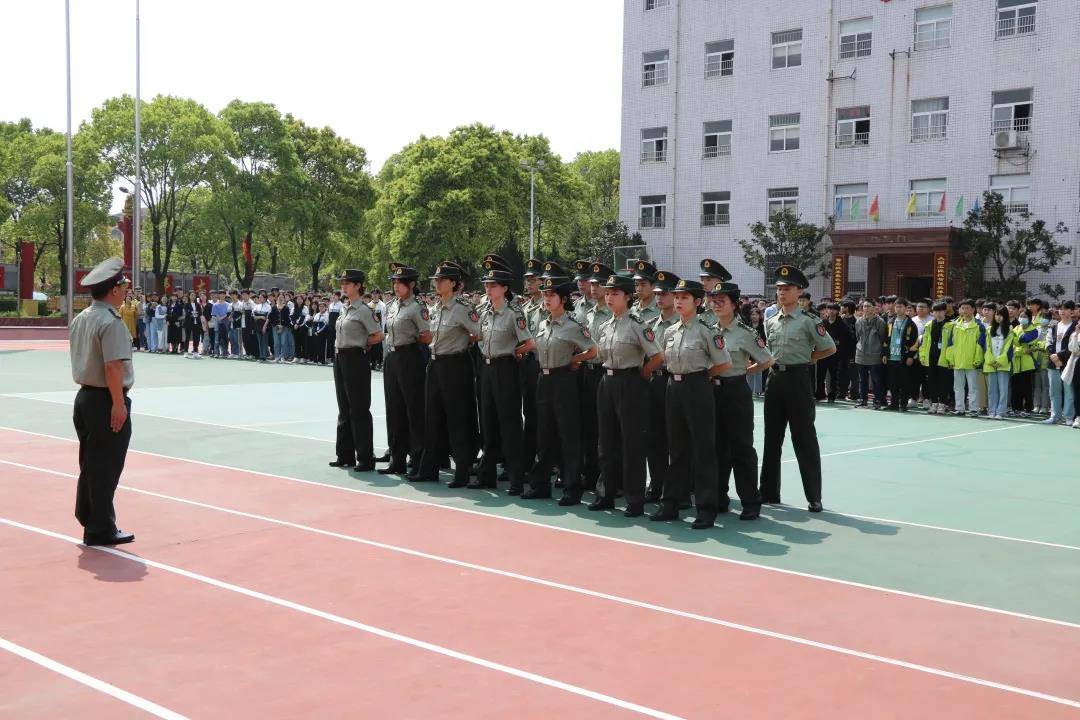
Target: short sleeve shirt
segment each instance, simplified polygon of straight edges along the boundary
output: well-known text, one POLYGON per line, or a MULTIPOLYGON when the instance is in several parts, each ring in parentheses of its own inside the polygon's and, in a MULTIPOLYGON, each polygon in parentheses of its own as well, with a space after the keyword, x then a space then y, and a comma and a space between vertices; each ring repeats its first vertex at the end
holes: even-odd
POLYGON ((601 325, 598 343, 600 357, 604 367, 610 369, 624 369, 641 367, 646 359, 660 352, 654 330, 632 314, 628 312, 620 316, 613 317, 601 325))
POLYGON ((505 306, 497 310, 489 304, 481 314, 480 339, 479 347, 482 355, 486 358, 511 356, 518 345, 532 338, 524 313, 517 309, 505 306))
POLYGON ((430 315, 428 310, 417 298, 413 297, 405 301, 398 299, 393 300, 387 308, 385 320, 386 334, 386 343, 388 347, 397 347, 412 344, 417 342, 421 333, 429 331, 430 327, 430 315))
POLYGON ((360 348, 366 349, 368 345, 368 336, 381 331, 381 327, 371 308, 360 301, 345 308, 339 317, 336 326, 335 349, 360 348))
POLYGON ((810 362, 812 352, 836 347, 834 342, 828 333, 823 322, 819 317, 808 314, 800 309, 796 308, 789 312, 780 310, 766 321, 766 334, 768 347, 778 364, 787 365, 806 364, 810 362))
POLYGON ((667 329, 679 321, 679 316, 673 313, 667 320, 664 319, 662 313, 662 314, 653 320, 651 326, 656 337, 661 341, 660 344, 662 344, 662 340, 667 329))
MULTIPOLYGON (((598 338, 600 334, 600 327, 612 317, 612 314, 605 302, 598 301, 593 306, 586 314, 586 321, 584 324, 593 338, 598 338)), ((602 360, 598 357, 588 363, 590 365, 598 365, 602 364, 602 360)))
POLYGON ((630 313, 649 326, 655 319, 662 314, 654 298, 651 303, 647 305, 642 305, 639 300, 633 304, 630 313))
POLYGON ((736 377, 745 375, 748 358, 757 363, 764 363, 772 358, 765 341, 754 329, 746 325, 737 319, 733 319, 730 325, 726 327, 718 324, 717 328, 724 340, 726 348, 732 359, 732 367, 728 370, 721 373, 721 377, 736 377))
POLYGON ((73 320, 70 333, 70 354, 73 380, 75 384, 106 388, 105 364, 114 361, 123 361, 123 388, 130 388, 134 381, 131 336, 117 311, 108 303, 95 300, 73 320))
POLYGON ((731 357, 725 347, 724 340, 717 330, 709 327, 694 317, 689 322, 677 321, 664 331, 662 347, 667 368, 672 374, 687 374, 707 370, 713 366, 731 363, 731 357))
POLYGON ((545 370, 567 366, 576 355, 587 351, 596 344, 587 329, 571 317, 564 314, 556 319, 548 317, 541 320, 535 338, 540 365, 545 370))
POLYGON ((431 351, 434 355, 456 354, 467 350, 471 340, 471 336, 479 335, 480 323, 479 313, 466 301, 459 297, 455 297, 445 304, 440 300, 431 309, 432 341, 430 345, 431 351))

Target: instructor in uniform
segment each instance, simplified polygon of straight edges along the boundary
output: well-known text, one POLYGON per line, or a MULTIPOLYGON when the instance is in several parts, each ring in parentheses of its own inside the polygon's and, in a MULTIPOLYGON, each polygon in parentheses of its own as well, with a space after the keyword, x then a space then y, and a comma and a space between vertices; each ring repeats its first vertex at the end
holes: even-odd
POLYGON ((116 527, 113 499, 124 465, 131 434, 129 391, 134 381, 131 337, 118 312, 125 298, 129 281, 123 273, 123 261, 119 258, 111 258, 94 267, 82 280, 82 286, 88 288, 93 299, 92 304, 73 319, 70 331, 70 353, 73 379, 80 387, 75 399, 73 419, 79 442, 80 473, 78 479, 75 515, 84 529, 84 545, 114 545, 132 542, 135 536, 116 527))
POLYGON ((766 390, 764 406, 764 448, 760 480, 762 502, 773 504, 780 502, 781 470, 781 454, 786 428, 790 425, 792 440, 810 512, 821 512, 821 459, 815 424, 815 407, 813 373, 814 362, 835 353, 836 347, 820 318, 800 310, 798 304, 800 291, 808 287, 809 282, 801 270, 789 265, 783 265, 776 269, 775 280, 779 310, 766 321, 766 336, 768 347, 775 360, 766 390))

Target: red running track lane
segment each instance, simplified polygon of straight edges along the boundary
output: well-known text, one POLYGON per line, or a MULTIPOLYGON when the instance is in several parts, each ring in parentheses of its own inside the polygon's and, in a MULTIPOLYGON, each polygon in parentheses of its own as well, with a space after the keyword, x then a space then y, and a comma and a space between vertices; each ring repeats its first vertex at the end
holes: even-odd
POLYGON ((28 720, 54 720, 59 717, 77 717, 73 710, 78 709, 78 716, 90 718, 109 718, 120 720, 128 718, 144 720, 148 714, 119 700, 67 678, 21 657, 0 650, 0 717, 28 720))
MULTIPOLYGON (((0 577, 5 610, 0 617, 0 633, 12 641, 190 717, 335 717, 394 718, 410 717, 497 718, 521 716, 521 707, 531 708, 525 717, 626 717, 626 711, 338 625, 206 585, 125 559, 0 524, 0 552, 17 563, 5 562, 0 577)), ((43 716, 116 718, 116 703, 86 702, 82 692, 36 699, 43 716)), ((19 687, 14 693, 22 704, 35 691, 19 687)), ((189 546, 188 554, 203 552, 189 546)))
MULTIPOLYGON (((1069 699, 1080 699, 1080 680, 1072 669, 1080 666, 1080 627, 1055 624, 809 578, 530 525, 481 514, 465 513, 373 495, 353 493, 332 486, 300 483, 270 476, 130 453, 124 480, 126 485, 262 515, 666 607, 935 668, 1069 699), (1046 657, 1058 658, 1060 662, 1046 663, 1046 657)), ((21 433, 0 433, 0 457, 69 473, 77 455, 75 444, 21 433)), ((120 494, 121 518, 127 496, 120 494)))
MULTIPOLYGON (((844 717, 882 717, 941 712, 954 717, 977 708, 980 717, 1075 717, 1075 711, 1039 700, 772 639, 496 576, 463 572, 458 568, 251 520, 132 493, 128 510, 154 538, 161 536, 181 544, 147 550, 147 556, 433 642, 569 682, 590 678, 590 689, 687 717, 714 717, 723 712, 718 695, 745 704, 747 717, 800 716, 836 717, 836 701, 844 701, 844 717), (716 692, 694 692, 701 687, 716 688, 716 692)), ((19 511, 29 524, 50 527, 62 498, 19 511)), ((18 470, 21 482, 8 493, 19 499, 23 484, 51 497, 62 482, 22 476, 28 471, 18 470)))

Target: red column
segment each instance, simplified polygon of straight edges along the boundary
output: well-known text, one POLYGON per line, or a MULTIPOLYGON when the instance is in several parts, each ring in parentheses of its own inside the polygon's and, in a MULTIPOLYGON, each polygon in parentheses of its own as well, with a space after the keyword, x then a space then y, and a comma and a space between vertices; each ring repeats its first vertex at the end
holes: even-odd
POLYGON ((29 300, 33 298, 35 264, 33 244, 28 242, 22 242, 20 243, 19 288, 19 298, 22 300, 29 300))
POLYGON ((133 223, 132 214, 133 212, 131 195, 129 195, 124 208, 118 227, 122 234, 123 240, 123 260, 125 268, 132 269, 133 259, 133 223))

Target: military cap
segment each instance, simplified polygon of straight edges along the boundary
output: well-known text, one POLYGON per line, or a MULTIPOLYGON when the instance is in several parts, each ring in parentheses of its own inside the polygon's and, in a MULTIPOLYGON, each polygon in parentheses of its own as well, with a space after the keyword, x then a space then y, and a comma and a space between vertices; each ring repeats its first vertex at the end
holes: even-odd
POLYGON ((683 279, 679 279, 674 288, 673 292, 688 292, 696 298, 702 298, 705 293, 703 284, 698 281, 683 279))
POLYGON ((616 274, 611 274, 603 285, 606 288, 621 290, 632 296, 635 291, 634 283, 632 277, 616 274))
POLYGON ((589 280, 592 274, 592 263, 587 260, 576 260, 574 263, 575 274, 573 279, 576 281, 580 281, 589 280))
POLYGON ((646 260, 639 259, 633 261, 631 268, 633 272, 632 278, 635 280, 642 280, 650 282, 654 281, 657 270, 655 266, 646 260))
POLYGON ((526 261, 525 266, 524 277, 533 277, 540 276, 542 271, 543 262, 535 258, 530 258, 526 261))
POLYGON ((444 278, 456 280, 463 280, 462 269, 456 262, 445 260, 439 263, 430 279, 435 279, 444 278))
POLYGON ((614 273, 611 268, 601 263, 593 263, 591 270, 591 275, 590 280, 593 282, 602 283, 603 282, 614 273))
POLYGON ((510 269, 510 264, 498 254, 490 253, 485 255, 482 261, 482 265, 485 270, 495 269, 509 271, 510 269))
POLYGON ((668 271, 657 271, 655 278, 656 289, 661 292, 674 292, 675 286, 680 280, 678 276, 668 271))
POLYGON ((561 278, 568 277, 568 273, 555 261, 546 261, 543 266, 542 278, 549 277, 554 277, 561 278))
POLYGON ((362 285, 365 281, 366 277, 363 271, 356 269, 345 269, 342 273, 340 277, 338 278, 339 282, 350 282, 362 285))
POLYGON ((782 265, 776 269, 774 276, 776 286, 787 285, 794 285, 802 290, 809 286, 809 282, 803 272, 791 265, 782 265))
POLYGON ((550 276, 544 278, 541 283, 539 290, 542 292, 554 292, 562 296, 568 296, 577 289, 576 284, 567 277, 563 276, 550 276))
POLYGON ((711 259, 705 259, 700 262, 700 272, 699 277, 713 277, 725 282, 732 280, 732 275, 723 265, 716 261, 711 259))
POLYGON ((723 282, 715 286, 713 290, 709 292, 709 296, 727 295, 733 303, 738 301, 741 296, 741 290, 737 284, 729 282, 723 282))
POLYGON ((405 264, 395 262, 391 262, 388 266, 391 274, 387 279, 393 281, 410 281, 417 280, 419 276, 417 270, 405 264))
POLYGON ((508 270, 493 267, 485 271, 481 278, 482 283, 497 283, 507 285, 512 281, 513 277, 512 273, 508 270))
POLYGON ((123 271, 123 259, 114 256, 98 264, 82 278, 81 284, 84 288, 107 290, 118 285, 129 282, 123 271))

